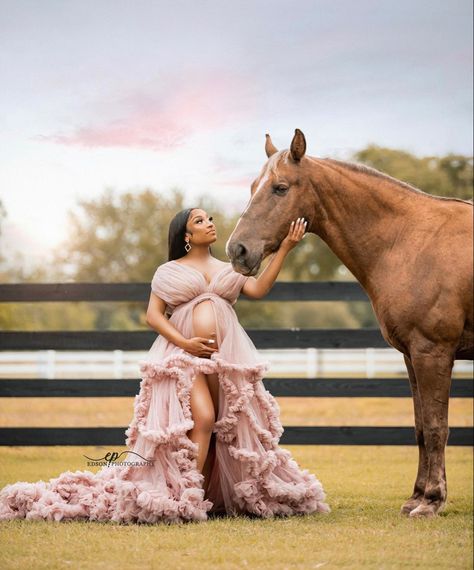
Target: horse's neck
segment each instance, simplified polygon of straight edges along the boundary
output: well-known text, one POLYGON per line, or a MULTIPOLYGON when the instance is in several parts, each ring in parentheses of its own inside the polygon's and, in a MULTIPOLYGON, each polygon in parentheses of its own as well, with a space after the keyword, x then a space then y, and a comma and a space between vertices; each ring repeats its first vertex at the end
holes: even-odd
POLYGON ((392 247, 406 224, 412 221, 418 204, 417 199, 424 200, 424 195, 405 188, 387 179, 352 170, 328 161, 316 160, 312 182, 316 194, 314 224, 311 230, 322 238, 365 288, 369 287, 374 268, 383 255, 392 247))

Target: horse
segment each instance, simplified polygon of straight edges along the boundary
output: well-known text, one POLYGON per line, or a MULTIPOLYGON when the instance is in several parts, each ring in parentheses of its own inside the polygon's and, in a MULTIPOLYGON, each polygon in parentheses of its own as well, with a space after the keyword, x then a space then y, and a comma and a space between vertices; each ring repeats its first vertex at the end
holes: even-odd
POLYGON ((291 221, 302 216, 307 223, 307 231, 320 237, 353 274, 367 294, 386 342, 403 354, 413 398, 416 443, 418 447, 418 469, 412 495, 402 504, 401 513, 413 517, 435 517, 445 506, 447 498, 445 451, 449 433, 448 410, 452 369, 455 359, 473 359, 473 204, 467 200, 434 196, 368 166, 329 158, 322 159, 306 155, 306 141, 302 130, 296 129, 289 149, 278 151, 267 133, 265 147, 268 159, 251 185, 250 199, 227 242, 225 250, 235 270, 245 275, 256 275, 263 259, 278 249, 289 228, 291 221))

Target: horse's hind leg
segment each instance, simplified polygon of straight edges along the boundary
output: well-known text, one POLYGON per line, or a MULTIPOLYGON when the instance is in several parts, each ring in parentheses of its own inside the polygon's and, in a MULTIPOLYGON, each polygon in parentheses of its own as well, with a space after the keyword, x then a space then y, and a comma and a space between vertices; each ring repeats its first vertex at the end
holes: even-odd
POLYGON ((425 345, 424 350, 410 355, 416 379, 418 393, 421 403, 423 422, 423 437, 429 464, 423 499, 417 507, 409 513, 411 517, 423 516, 427 517, 436 515, 444 507, 447 497, 447 490, 445 466, 445 448, 448 437, 448 409, 453 361, 453 355, 448 349, 432 345, 431 350, 427 350, 425 345))
POLYGON ((408 357, 404 356, 405 363, 407 368, 413 398, 415 425, 416 441, 418 446, 419 454, 418 470, 412 496, 402 505, 401 514, 408 514, 420 504, 423 498, 428 474, 429 464, 423 434, 423 417, 420 397, 418 391, 414 369, 408 357))

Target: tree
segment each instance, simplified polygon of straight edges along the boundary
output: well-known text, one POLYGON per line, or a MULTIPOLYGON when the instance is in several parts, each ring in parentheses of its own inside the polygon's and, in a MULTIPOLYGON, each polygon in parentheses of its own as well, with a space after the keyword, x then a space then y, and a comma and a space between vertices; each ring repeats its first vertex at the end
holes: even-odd
POLYGON ((472 199, 473 177, 473 158, 461 155, 451 154, 439 157, 435 156, 419 157, 402 150, 385 148, 375 145, 370 145, 364 149, 355 153, 352 158, 396 178, 409 183, 423 191, 434 195, 467 199, 472 199))
MULTIPOLYGON (((108 188, 97 200, 80 200, 76 210, 69 215, 71 229, 67 241, 56 250, 55 259, 56 272, 66 280, 93 282, 150 282, 156 267, 168 260, 168 228, 171 219, 178 211, 184 209, 184 193, 174 188, 168 196, 146 189, 140 192, 119 194, 108 188)), ((341 265, 324 243, 312 236, 307 236, 305 245, 291 253, 291 260, 283 270, 280 279, 312 280, 316 277, 329 278, 333 273, 332 264, 341 265)), ((93 303, 96 314, 95 329, 132 329, 138 327, 146 327, 143 303, 93 303)), ((259 305, 259 312, 255 311, 251 303, 240 304, 238 308, 239 317, 250 326, 298 326, 294 321, 296 313, 284 304, 278 304, 267 302, 259 305)), ((219 230, 219 239, 212 247, 212 254, 219 259, 226 259, 225 244, 237 221, 239 215, 227 216, 211 196, 202 196, 191 206, 203 208, 212 215, 219 230)), ((334 312, 335 323, 353 318, 343 310, 334 312)), ((303 311, 299 315, 300 320, 306 316, 309 327, 311 320, 303 311)))
MULTIPOLYGON (((13 268, 6 277, 7 281, 42 281, 46 280, 88 282, 150 282, 156 267, 168 260, 168 229, 170 221, 175 214, 186 207, 200 207, 213 215, 220 237, 212 247, 212 255, 226 261, 225 244, 237 221, 238 215, 230 216, 209 196, 201 196, 192 204, 185 204, 185 194, 177 187, 163 194, 148 188, 137 192, 117 193, 108 187, 97 199, 79 201, 76 209, 69 214, 70 230, 68 238, 54 253, 54 266, 45 269, 41 267, 27 275, 13 268)), ((472 157, 450 154, 443 157, 417 157, 405 151, 371 145, 354 154, 352 158, 414 185, 424 191, 438 195, 468 198, 472 187, 473 173, 472 157)), ((11 305, 0 317, 0 323, 5 329, 12 326, 55 327, 67 330, 83 328, 108 329, 123 329, 145 328, 145 303, 88 303, 78 310, 79 304, 63 304, 77 307, 61 311, 48 304, 50 319, 45 308, 11 305)), ((368 303, 292 303, 260 302, 256 312, 254 303, 240 301, 236 309, 244 326, 260 327, 373 326, 376 320, 368 303)), ((278 280, 312 281, 317 280, 354 280, 352 275, 319 237, 309 233, 300 245, 289 253, 278 280)), ((0 223, 2 217, 0 202, 0 223)))

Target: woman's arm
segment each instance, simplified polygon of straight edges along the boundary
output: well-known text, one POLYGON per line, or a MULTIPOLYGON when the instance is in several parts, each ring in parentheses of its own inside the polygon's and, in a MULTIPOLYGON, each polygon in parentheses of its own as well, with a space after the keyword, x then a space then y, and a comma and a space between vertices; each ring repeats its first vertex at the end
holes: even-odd
POLYGON ((164 314, 166 309, 166 302, 153 293, 150 293, 150 297, 146 315, 146 321, 149 326, 159 334, 165 337, 169 341, 182 348, 185 346, 187 339, 172 325, 164 314))
POLYGON ((262 272, 257 278, 249 277, 242 288, 241 293, 251 298, 259 299, 263 297, 269 292, 275 281, 281 269, 284 260, 289 251, 295 247, 305 234, 306 223, 303 218, 298 218, 295 222, 291 222, 289 232, 280 245, 279 249, 272 256, 270 261, 262 272))

